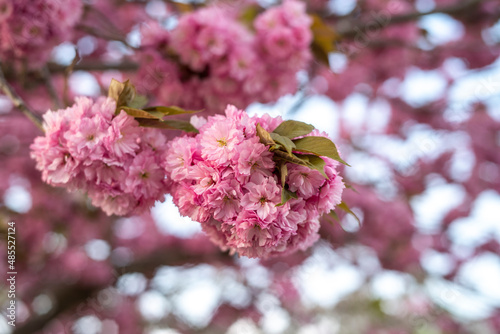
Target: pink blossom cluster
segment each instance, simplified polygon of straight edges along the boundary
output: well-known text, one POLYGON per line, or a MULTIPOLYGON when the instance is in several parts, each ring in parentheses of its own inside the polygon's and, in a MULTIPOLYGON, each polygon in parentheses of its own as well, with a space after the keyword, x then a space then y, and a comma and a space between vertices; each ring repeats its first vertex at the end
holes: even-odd
POLYGON ((139 56, 142 65, 138 74, 140 83, 138 87, 140 91, 157 96, 161 104, 174 105, 189 108, 202 108, 209 111, 222 110, 228 103, 243 108, 256 101, 265 103, 275 101, 281 96, 295 92, 297 88, 296 74, 299 70, 304 69, 312 57, 309 48, 312 38, 310 27, 311 21, 305 10, 305 4, 295 0, 286 0, 280 5, 267 10, 256 18, 253 25, 256 32, 252 33, 245 24, 238 20, 239 13, 229 6, 213 5, 179 17, 178 25, 172 31, 168 31, 154 21, 142 29, 141 52, 139 56))
MULTIPOLYGON (((285 182, 289 190, 296 193, 297 197, 280 206, 282 187, 275 169, 276 165, 269 147, 261 143, 256 131, 257 124, 261 125, 265 130, 271 132, 282 122, 282 118, 273 118, 268 115, 261 117, 250 117, 243 111, 233 106, 228 106, 224 115, 215 115, 207 119, 196 118, 196 124, 199 128, 199 134, 195 137, 183 136, 169 142, 166 157, 166 170, 168 178, 172 181, 171 194, 181 214, 201 223, 203 229, 215 243, 225 250, 229 249, 244 256, 265 258, 270 256, 290 254, 298 249, 304 250, 318 240, 319 216, 333 209, 340 202, 344 184, 336 169, 338 162, 325 157, 326 164, 325 171, 328 179, 315 170, 306 167, 288 163, 288 175, 285 182)), ((312 134, 319 135, 316 129, 312 134)))
POLYGON ((113 99, 101 97, 95 102, 89 98, 80 97, 72 107, 55 111, 48 111, 44 116, 45 135, 36 138, 31 147, 32 151, 31 155, 36 161, 38 170, 42 171, 42 179, 47 183, 54 186, 61 186, 73 191, 81 189, 87 192, 94 205, 102 208, 108 215, 115 214, 119 215, 138 214, 150 209, 156 200, 163 200, 166 189, 163 156, 165 152, 166 138, 157 130, 140 128, 136 120, 122 111, 115 116, 116 103, 113 99))
POLYGON ((71 39, 73 28, 81 17, 83 10, 82 0, 0 0, 0 57, 3 59, 17 59, 22 58, 28 60, 30 66, 35 67, 40 65, 47 61, 50 56, 53 47, 65 41, 71 39))

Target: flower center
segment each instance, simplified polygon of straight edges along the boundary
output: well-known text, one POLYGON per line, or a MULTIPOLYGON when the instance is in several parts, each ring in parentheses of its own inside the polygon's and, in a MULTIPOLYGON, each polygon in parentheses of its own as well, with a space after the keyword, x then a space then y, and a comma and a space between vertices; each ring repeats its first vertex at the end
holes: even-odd
POLYGON ((223 139, 218 139, 217 142, 221 148, 222 147, 227 146, 227 142, 225 138, 221 138, 223 139))

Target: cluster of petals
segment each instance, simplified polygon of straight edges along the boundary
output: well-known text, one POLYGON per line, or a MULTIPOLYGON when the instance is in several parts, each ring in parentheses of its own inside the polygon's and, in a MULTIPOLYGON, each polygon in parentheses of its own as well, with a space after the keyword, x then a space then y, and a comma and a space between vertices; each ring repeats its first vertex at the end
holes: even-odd
POLYGON ((73 28, 81 17, 83 10, 82 0, 0 0, 0 55, 2 59, 24 59, 28 60, 28 64, 33 67, 43 64, 50 56, 52 48, 57 45, 72 38, 73 28))
MULTIPOLYGON (((325 171, 327 178, 321 175, 318 171, 294 164, 287 164, 288 170, 286 185, 289 190, 296 193, 297 197, 280 206, 282 190, 272 153, 267 146, 261 143, 256 132, 257 123, 270 133, 282 122, 281 118, 273 118, 267 115, 260 117, 250 117, 243 111, 233 106, 228 106, 224 115, 211 116, 206 119, 196 117, 194 124, 199 127, 199 133, 195 137, 189 136, 178 137, 168 143, 166 155, 166 173, 171 182, 171 192, 174 202, 179 208, 181 214, 201 223, 203 229, 214 243, 222 249, 245 256, 264 258, 271 256, 289 254, 299 249, 304 250, 310 246, 318 239, 319 217, 333 209, 340 202, 344 184, 336 169, 338 162, 325 157, 326 164, 325 171)), ((315 130, 314 135, 320 134, 315 130)))
POLYGON ((239 13, 233 7, 215 4, 180 17, 175 28, 169 31, 155 21, 151 22, 141 30, 141 51, 138 55, 141 65, 138 75, 140 91, 157 96, 160 103, 190 108, 205 109, 212 112, 223 109, 228 103, 243 108, 256 101, 265 103, 275 101, 281 96, 295 92, 297 88, 296 74, 299 70, 304 69, 312 58, 309 47, 312 39, 312 34, 310 30, 311 20, 305 10, 305 3, 294 0, 286 0, 280 5, 266 10, 254 19, 252 31, 238 17, 239 13))
POLYGON ((109 215, 113 214, 120 215, 138 214, 149 210, 157 200, 163 200, 167 187, 163 165, 166 143, 166 138, 157 130, 140 128, 136 120, 122 111, 116 116, 116 102, 112 99, 102 97, 95 101, 81 96, 72 107, 55 111, 48 111, 44 116, 44 136, 37 137, 31 147, 31 155, 36 161, 36 166, 42 173, 42 180, 51 185, 64 187, 72 191, 80 189, 86 191, 93 204, 101 208, 109 215))

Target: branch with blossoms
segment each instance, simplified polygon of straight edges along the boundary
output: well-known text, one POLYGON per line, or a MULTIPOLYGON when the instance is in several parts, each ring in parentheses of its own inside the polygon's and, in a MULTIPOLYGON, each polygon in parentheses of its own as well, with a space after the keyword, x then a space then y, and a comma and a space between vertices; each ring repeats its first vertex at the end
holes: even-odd
MULTIPOLYGON (((118 278, 105 276, 107 270, 89 270, 93 266, 109 269, 108 263, 91 257, 95 243, 109 246, 113 262, 118 253, 142 259, 130 266, 114 265, 115 275, 133 272, 144 273, 147 280, 158 266, 205 262, 228 267, 238 261, 224 252, 257 258, 268 273, 301 271, 318 260, 312 255, 325 247, 356 265, 353 255, 357 251, 381 266, 374 275, 386 269, 412 274, 419 282, 427 273, 420 260, 427 249, 451 256, 452 264, 443 278, 451 282, 469 259, 454 253, 452 240, 446 233, 456 219, 469 216, 480 193, 498 189, 498 122, 487 114, 485 106, 458 106, 471 114, 469 119, 450 123, 446 98, 417 108, 396 97, 398 86, 415 67, 442 74, 451 86, 458 73, 451 73, 457 65, 461 70, 491 66, 500 54, 492 37, 486 42, 486 31, 498 21, 498 7, 494 1, 462 1, 436 0, 435 10, 418 12, 414 1, 359 1, 348 16, 329 15, 326 0, 306 1, 284 0, 265 8, 246 1, 208 1, 197 7, 170 1, 111 1, 83 2, 79 0, 3 1, 0 7, 0 58, 4 60, 1 88, 26 117, 37 117, 27 106, 49 111, 44 116, 44 132, 31 147, 38 171, 29 160, 22 171, 15 162, 28 156, 27 148, 33 140, 33 132, 20 113, 2 113, 0 151, 10 167, 0 183, 2 201, 30 191, 35 208, 19 216, 13 203, 0 203, 2 212, 19 219, 20 252, 19 263, 27 268, 20 279, 30 287, 20 294, 32 315, 19 332, 52 331, 51 325, 69 319, 67 326, 87 315, 80 311, 88 305, 88 298, 115 284, 118 278), (275 103, 282 95, 303 93, 297 104, 311 118, 317 110, 302 102, 313 93, 347 107, 332 110, 342 146, 340 154, 331 140, 308 124, 269 116, 251 116, 244 111, 252 102, 275 103), (190 238, 167 250, 153 219, 147 225, 139 218, 104 217, 104 213, 122 217, 146 212, 169 192, 181 214, 199 223, 214 250, 203 252, 181 250, 190 238), (424 234, 415 225, 417 211, 409 200, 432 191, 434 180, 465 189, 465 200, 442 219, 438 234, 424 234), (448 145, 448 133, 471 137, 456 150, 471 153, 464 159, 449 149, 434 160, 426 149, 445 145, 417 140, 419 156, 394 154, 378 137, 409 143, 411 134, 423 125, 436 131, 448 145), (462 39, 438 44, 416 22, 420 17, 437 13, 449 14, 464 26, 462 39), (131 78, 129 82, 112 81, 108 95, 92 98, 78 96, 72 70, 86 70, 85 77, 94 79, 104 95, 111 78, 131 78), (353 93, 361 96, 368 104, 365 122, 357 128, 344 119, 353 93), (77 56, 69 67, 55 63, 50 52, 63 42, 77 45, 77 56), (459 179, 446 169, 456 161, 472 161, 471 174, 459 179), (38 300, 31 303, 41 292, 53 298, 54 307, 41 316, 38 300), (370 176, 372 159, 387 169, 387 180, 370 176), (353 58, 342 46, 358 42, 356 33, 365 34, 353 58), (146 236, 113 243, 114 236, 141 235, 146 236), (125 35, 140 41, 140 47, 129 48, 125 35), (343 158, 358 166, 343 173, 343 158), (45 183, 64 188, 61 192, 38 183, 41 174, 45 183), (353 179, 359 193, 343 191, 353 179), (358 224, 338 211, 360 215, 358 224), (309 248, 319 237, 323 239, 315 248, 309 248), (62 96, 67 108, 57 107, 62 96), (377 24, 372 22, 373 13, 379 13, 377 24), (12 123, 22 128, 13 134, 12 123), (82 210, 73 210, 72 199, 82 210), (372 109, 375 100, 384 104, 372 109), (54 210, 53 216, 39 213, 54 210), (393 161, 401 158, 403 168, 393 161), (328 224, 334 217, 340 223, 328 224), (122 224, 131 230, 122 232, 122 224)), ((293 315, 293 281, 282 286, 283 309, 297 319, 312 318, 293 315)), ((494 80, 474 89, 473 93, 491 92, 498 83, 494 80)), ((498 243, 482 244, 480 252, 498 253, 498 243)), ((119 322, 119 331, 140 332, 119 322)), ((380 331, 344 330, 340 332, 376 333, 380 331)), ((100 320, 108 317, 96 311, 100 320)), ((330 257, 321 260, 324 267, 330 257)))

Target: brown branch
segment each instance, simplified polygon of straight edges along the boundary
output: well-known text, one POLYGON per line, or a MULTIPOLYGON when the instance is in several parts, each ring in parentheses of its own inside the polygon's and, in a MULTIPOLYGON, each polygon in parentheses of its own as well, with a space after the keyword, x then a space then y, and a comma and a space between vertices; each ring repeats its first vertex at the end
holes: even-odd
MULTIPOLYGON (((72 70, 77 71, 79 70, 84 71, 105 71, 109 70, 128 71, 134 71, 139 68, 139 64, 132 62, 127 61, 120 63, 110 63, 92 62, 88 61, 86 62, 84 61, 74 65, 72 70)), ((48 67, 51 72, 64 72, 67 70, 67 66, 63 66, 55 63, 49 63, 48 67)))
POLYGON ((29 118, 40 130, 44 131, 41 118, 29 109, 26 104, 23 100, 13 89, 9 84, 6 79, 0 64, 0 88, 5 94, 12 101, 13 105, 29 118))
POLYGON ((438 8, 425 12, 416 12, 394 16, 390 16, 385 24, 374 19, 369 22, 356 22, 347 26, 343 27, 339 24, 335 32, 342 37, 353 37, 373 26, 373 22, 380 24, 380 28, 392 24, 398 24, 413 21, 421 17, 433 14, 439 14, 437 13, 454 15, 468 12, 472 8, 487 0, 468 0, 466 1, 457 1, 457 3, 451 6, 438 8))
MULTIPOLYGON (((33 296, 43 293, 49 296, 53 299, 53 307, 48 313, 30 318, 24 323, 17 326, 12 334, 31 334, 42 329, 53 320, 64 313, 72 310, 95 297, 99 291, 109 286, 109 284, 105 284, 93 286, 86 286, 78 283, 73 285, 52 284, 29 294, 33 296)), ((139 272, 149 274, 153 274, 157 267, 165 265, 172 266, 213 262, 230 264, 232 258, 226 253, 222 253, 216 248, 213 253, 209 252, 201 254, 193 254, 188 250, 184 249, 180 246, 175 246, 170 250, 162 250, 152 254, 149 257, 138 260, 127 265, 114 267, 115 275, 112 284, 116 283, 116 281, 121 275, 133 272, 139 272)))

